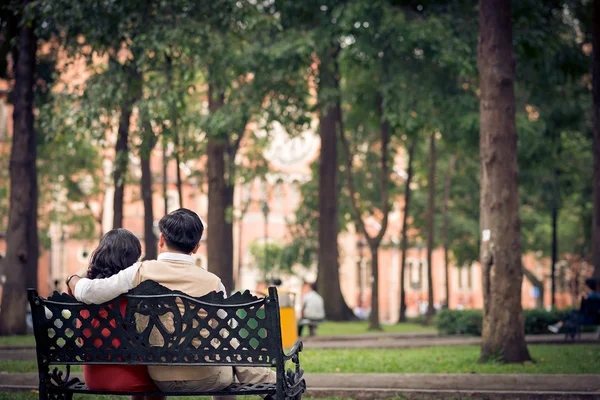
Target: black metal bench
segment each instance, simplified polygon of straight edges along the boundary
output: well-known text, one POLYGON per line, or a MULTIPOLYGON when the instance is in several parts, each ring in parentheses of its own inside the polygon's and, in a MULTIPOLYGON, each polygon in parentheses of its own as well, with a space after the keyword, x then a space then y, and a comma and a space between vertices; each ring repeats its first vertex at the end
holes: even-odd
POLYGON ((125 395, 139 394, 154 395, 200 395, 213 396, 242 395, 261 395, 278 399, 300 399, 306 387, 298 357, 304 345, 298 340, 287 355, 282 348, 278 294, 274 287, 269 288, 269 295, 263 298, 256 297, 247 292, 237 293, 225 299, 222 293, 213 292, 198 298, 192 297, 178 291, 172 291, 152 281, 146 281, 128 293, 101 305, 82 304, 69 295, 56 293, 47 299, 39 296, 36 290, 29 289, 28 296, 31 306, 38 363, 40 399, 71 399, 74 393, 114 394, 125 395), (102 392, 89 390, 84 382, 70 376, 70 366, 82 364, 117 364, 142 365, 275 367, 277 379, 276 384, 233 384, 221 392, 165 393, 102 392), (121 309, 122 302, 126 302, 124 314, 121 309), (286 371, 286 362, 293 368, 286 371))

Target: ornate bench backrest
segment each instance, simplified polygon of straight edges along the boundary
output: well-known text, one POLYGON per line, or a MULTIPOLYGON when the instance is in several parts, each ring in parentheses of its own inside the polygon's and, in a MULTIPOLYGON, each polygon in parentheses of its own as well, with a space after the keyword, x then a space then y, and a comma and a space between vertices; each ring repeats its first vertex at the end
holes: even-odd
POLYGON ((101 305, 89 305, 81 303, 69 295, 55 293, 47 299, 39 296, 35 290, 30 289, 29 294, 39 363, 47 364, 105 364, 118 363, 152 365, 237 365, 272 366, 282 355, 278 300, 276 290, 271 288, 269 296, 262 298, 255 297, 248 292, 238 293, 225 299, 222 293, 213 292, 199 298, 195 298, 178 291, 172 291, 152 281, 146 281, 128 293, 101 305))

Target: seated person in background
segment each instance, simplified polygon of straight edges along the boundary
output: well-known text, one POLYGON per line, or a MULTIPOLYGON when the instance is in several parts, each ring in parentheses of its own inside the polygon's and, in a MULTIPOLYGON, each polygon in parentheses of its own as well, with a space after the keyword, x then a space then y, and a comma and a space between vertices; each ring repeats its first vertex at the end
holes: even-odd
MULTIPOLYGON (((87 272, 87 279, 97 279, 110 277, 137 262, 141 255, 141 246, 138 238, 129 231, 124 229, 113 229, 105 234, 102 238, 99 245, 92 254, 89 268, 87 272)), ((150 377, 146 366, 138 365, 82 365, 86 384, 90 390, 124 391, 143 392, 157 392, 158 389, 150 377)), ((157 400, 164 399, 164 396, 132 396, 131 400, 157 400)), ((92 325, 96 329, 100 324, 99 320, 107 315, 93 316, 92 325)), ((97 348, 102 347, 102 341, 97 338, 93 343, 97 348)), ((121 314, 125 313, 126 302, 124 301, 120 304, 121 314)), ((81 316, 85 318, 90 316, 86 310, 81 310, 81 316)), ((113 320, 110 325, 116 329, 117 327, 113 320)), ((89 340, 84 337, 80 340, 89 340)))
MULTIPOLYGON (((585 302, 583 300, 579 311, 574 311, 566 315, 562 320, 555 324, 547 326, 549 330, 554 333, 558 333, 563 326, 568 322, 576 323, 582 325, 593 325, 600 317, 596 316, 590 315, 588 311, 584 309, 585 302)), ((596 299, 600 300, 600 294, 596 293, 597 283, 594 278, 590 278, 585 281, 587 292, 582 295, 583 299, 596 299)))
MULTIPOLYGON (((178 290, 195 297, 200 297, 214 291, 224 291, 220 279, 215 275, 197 266, 192 255, 198 251, 204 228, 202 222, 196 213, 184 208, 173 211, 162 218, 159 223, 160 234, 158 259, 135 264, 110 278, 93 280, 80 278, 76 276, 71 279, 69 286, 77 299, 85 303, 100 304, 128 291, 146 280, 152 280, 172 290, 178 290)), ((276 373, 268 368, 250 367, 204 366, 149 366, 147 370, 157 386, 164 392, 218 391, 226 388, 234 382, 234 375, 240 383, 276 383, 276 373)))
POLYGON ((305 325, 309 325, 309 332, 310 336, 315 336, 317 326, 324 321, 325 317, 324 300, 317 292, 317 287, 315 283, 309 285, 310 290, 303 298, 302 312, 301 319, 298 325, 298 337, 302 337, 302 332, 305 325))

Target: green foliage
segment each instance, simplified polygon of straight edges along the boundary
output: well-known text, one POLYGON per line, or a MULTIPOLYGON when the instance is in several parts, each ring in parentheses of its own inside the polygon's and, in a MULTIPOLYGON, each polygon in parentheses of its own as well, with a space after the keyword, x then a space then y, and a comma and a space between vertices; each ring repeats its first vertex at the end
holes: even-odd
POLYGON ((261 272, 262 277, 264 281, 276 278, 285 273, 290 273, 294 263, 294 257, 290 256, 288 248, 275 242, 266 243, 258 241, 254 241, 249 246, 249 250, 254 260, 254 264, 261 272))
MULTIPOLYGON (((437 313, 435 319, 435 325, 441 334, 451 335, 462 334, 481 336, 482 330, 482 310, 454 310, 444 309, 437 313)), ((542 334, 549 333, 547 326, 556 323, 562 319, 570 310, 554 310, 548 311, 540 309, 531 309, 529 310, 524 310, 525 322, 525 334, 542 334)))

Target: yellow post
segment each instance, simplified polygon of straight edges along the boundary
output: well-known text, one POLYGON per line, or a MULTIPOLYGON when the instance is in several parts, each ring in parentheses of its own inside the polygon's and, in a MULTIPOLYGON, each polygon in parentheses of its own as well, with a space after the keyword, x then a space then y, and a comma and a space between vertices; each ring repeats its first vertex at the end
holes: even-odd
POLYGON ((295 293, 283 291, 279 291, 280 312, 282 343, 283 348, 291 348, 298 338, 297 331, 297 324, 295 310, 295 293))

